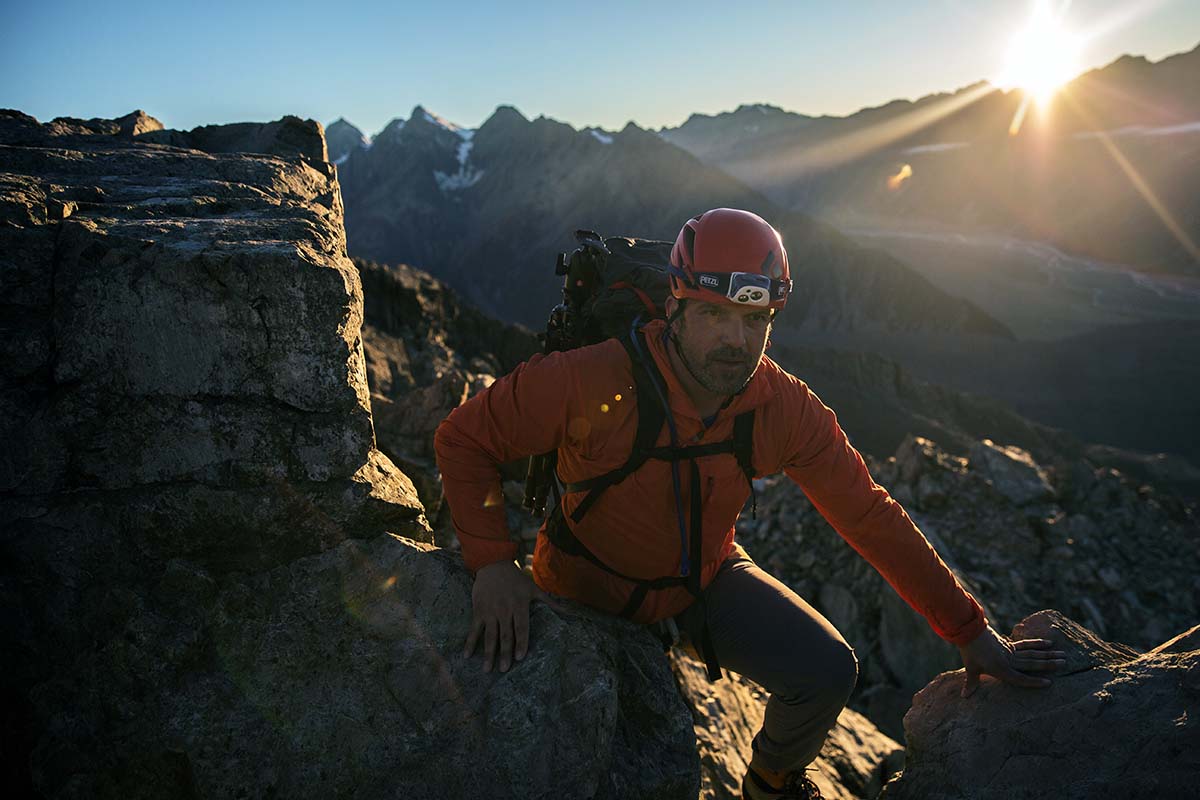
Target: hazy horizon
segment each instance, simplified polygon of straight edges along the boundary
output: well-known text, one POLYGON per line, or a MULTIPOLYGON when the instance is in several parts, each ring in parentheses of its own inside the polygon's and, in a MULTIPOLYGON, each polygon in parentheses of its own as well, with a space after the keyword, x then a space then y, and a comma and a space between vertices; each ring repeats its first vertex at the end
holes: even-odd
MULTIPOLYGON (((848 8, 759 0, 730 12, 726 6, 703 1, 645 6, 630 1, 614 3, 603 12, 541 1, 503 8, 469 3, 451 5, 359 3, 329 18, 326 5, 312 2, 246 4, 222 1, 199 7, 169 7, 141 0, 109 9, 71 0, 51 7, 28 5, 10 8, 5 46, 0 52, 0 104, 46 120, 58 116, 115 117, 140 108, 173 128, 276 119, 287 113, 328 123, 343 116, 370 136, 419 105, 463 127, 476 128, 500 105, 513 105, 529 118, 544 116, 581 128, 621 129, 629 120, 648 130, 681 125, 692 113, 717 114, 744 105, 767 104, 800 114, 842 116, 898 99, 913 99, 998 78, 1009 41, 1030 14, 1030 2, 928 0, 904 6, 873 0, 848 8)), ((1083 37, 1078 72, 1101 67, 1126 54, 1156 60, 1193 49, 1200 40, 1200 3, 1156 0, 1131 5, 1110 0, 1078 0, 1065 6, 1064 25, 1083 37)))
MULTIPOLYGON (((631 122, 644 129, 651 130, 680 127, 690 116, 699 115, 714 117, 726 113, 733 113, 741 106, 774 106, 784 112, 816 118, 820 117, 845 118, 861 111, 880 107, 889 103, 899 101, 915 102, 924 98, 940 94, 955 94, 979 83, 995 83, 990 79, 984 78, 972 82, 915 96, 887 98, 862 106, 841 114, 808 112, 789 108, 766 102, 744 102, 735 106, 714 111, 696 111, 689 113, 688 117, 664 126, 645 126, 632 119, 623 124, 609 128, 601 126, 577 124, 570 120, 560 119, 547 115, 531 114, 511 103, 498 102, 490 113, 474 125, 463 124, 460 120, 452 119, 426 103, 419 102, 409 109, 390 118, 376 129, 370 130, 342 114, 330 120, 318 120, 326 127, 341 118, 358 128, 369 138, 375 136, 395 118, 407 119, 405 115, 418 105, 428 112, 464 129, 478 129, 500 106, 512 106, 528 119, 534 119, 541 116, 569 125, 577 130, 600 128, 605 131, 619 131, 631 122)), ((1120 58, 1127 56, 1145 58, 1152 63, 1157 63, 1173 56, 1188 52, 1200 46, 1200 40, 1193 47, 1154 58, 1135 53, 1121 54, 1108 62, 1082 70, 1072 78, 1109 66, 1120 58)), ((1003 91, 1009 91, 997 86, 1003 91)))

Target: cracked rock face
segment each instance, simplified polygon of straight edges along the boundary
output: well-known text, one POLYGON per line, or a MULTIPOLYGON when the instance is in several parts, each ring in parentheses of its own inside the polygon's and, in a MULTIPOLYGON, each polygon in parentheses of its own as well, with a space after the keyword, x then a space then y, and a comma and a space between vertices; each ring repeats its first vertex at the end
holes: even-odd
POLYGON ((1012 630, 1012 638, 1048 638, 1067 653, 1068 664, 1048 689, 1021 689, 986 679, 970 698, 960 698, 963 671, 943 674, 917 694, 904 722, 908 746, 903 774, 887 785, 882 797, 888 800, 959 798, 981 800, 1008 798, 1168 798, 1196 796, 1196 776, 1200 774, 1200 726, 1195 709, 1200 708, 1200 625, 1142 654, 1126 645, 1108 642, 1058 613, 1044 610, 1025 619, 1012 630))
POLYGON ((462 658, 468 629, 472 579, 456 556, 404 538, 387 535, 349 542, 261 573, 209 577, 179 562, 167 566, 152 602, 137 611, 128 634, 80 657, 82 664, 112 677, 104 687, 64 678, 46 682, 35 690, 38 707, 54 715, 51 729, 31 758, 38 787, 54 797, 405 797, 572 798, 687 800, 697 797, 699 774, 688 709, 678 694, 659 644, 643 627, 566 603, 561 613, 542 603, 532 607, 530 654, 506 673, 481 671, 481 657, 462 658))
MULTIPOLYGON (((0 558, 5 563, 2 690, 18 730, 11 777, 29 790, 27 767, 33 763, 36 788, 51 795, 89 794, 92 786, 122 787, 128 775, 148 775, 143 794, 165 793, 228 743, 209 737, 238 735, 254 709, 220 699, 237 685, 200 686, 214 676, 229 676, 220 617, 200 613, 238 581, 388 530, 423 540, 431 537, 411 481, 375 448, 361 337, 362 301, 358 272, 346 256, 340 193, 317 126, 293 121, 209 131, 186 146, 213 144, 216 154, 154 143, 163 126, 139 111, 119 120, 56 120, 45 125, 17 111, 0 113, 0 280, 3 290, 0 378, 0 558), (107 742, 122 743, 124 756, 105 749, 107 742)), ((239 654, 242 678, 264 664, 239 654)))

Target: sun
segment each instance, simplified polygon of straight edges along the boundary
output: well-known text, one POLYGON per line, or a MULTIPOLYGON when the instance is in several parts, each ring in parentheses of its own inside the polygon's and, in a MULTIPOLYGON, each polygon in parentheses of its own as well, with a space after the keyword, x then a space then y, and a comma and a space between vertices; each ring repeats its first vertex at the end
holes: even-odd
POLYGON ((1062 28, 1062 12, 1055 13, 1046 0, 1037 0, 1026 26, 1015 34, 1009 45, 1005 68, 996 82, 1003 89, 1018 88, 1024 90, 1039 104, 1045 104, 1063 84, 1070 80, 1079 72, 1080 38, 1062 28))

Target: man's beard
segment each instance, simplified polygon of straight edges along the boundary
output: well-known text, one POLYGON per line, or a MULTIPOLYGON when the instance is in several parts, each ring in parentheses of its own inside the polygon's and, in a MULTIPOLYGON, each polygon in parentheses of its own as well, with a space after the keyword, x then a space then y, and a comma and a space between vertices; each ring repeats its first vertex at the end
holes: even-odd
POLYGON ((749 353, 735 348, 719 347, 707 353, 692 352, 685 347, 681 336, 673 336, 677 354, 694 379, 706 390, 718 395, 735 395, 744 388, 754 374, 762 353, 749 353))

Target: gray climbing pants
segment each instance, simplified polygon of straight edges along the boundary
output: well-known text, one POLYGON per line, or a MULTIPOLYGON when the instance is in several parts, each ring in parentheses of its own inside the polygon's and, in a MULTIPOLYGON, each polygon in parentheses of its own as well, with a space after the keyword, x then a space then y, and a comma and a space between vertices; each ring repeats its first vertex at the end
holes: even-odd
MULTIPOLYGON (((753 742, 765 769, 782 771, 803 768, 817 757, 828 733, 847 702, 857 680, 858 664, 852 649, 832 624, 796 593, 757 566, 737 548, 723 564, 704 595, 711 640, 721 667, 745 676, 770 692, 763 724, 753 742)), ((675 617, 677 626, 695 643, 700 642, 701 604, 695 603, 675 617)))

